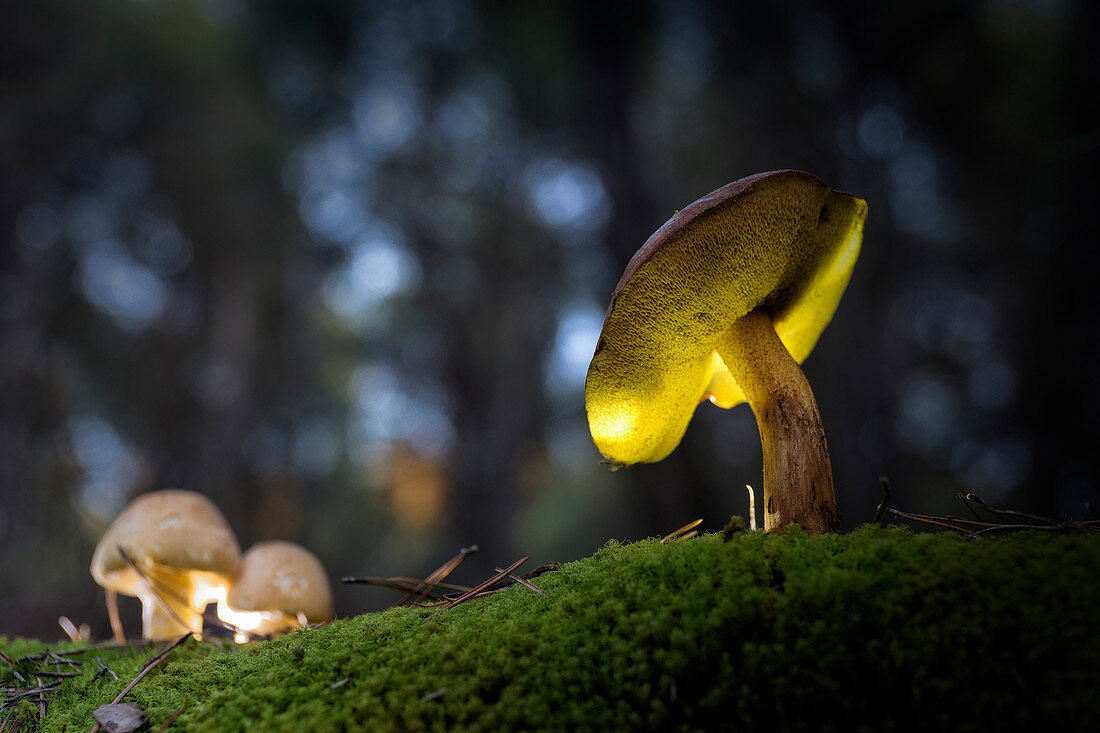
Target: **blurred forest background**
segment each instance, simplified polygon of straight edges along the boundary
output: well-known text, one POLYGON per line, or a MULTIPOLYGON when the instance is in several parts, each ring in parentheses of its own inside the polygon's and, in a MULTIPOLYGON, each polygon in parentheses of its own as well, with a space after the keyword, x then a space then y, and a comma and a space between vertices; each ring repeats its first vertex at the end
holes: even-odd
MULTIPOLYGON (((629 257, 675 210, 727 182, 762 170, 802 167, 871 204, 864 246, 850 289, 806 368, 823 413, 845 528, 871 520, 882 474, 894 480, 896 507, 938 513, 959 511, 956 491, 975 491, 993 503, 1069 519, 1097 494, 1094 271, 1098 69, 1097 5, 1086 0, 927 0, 923 2, 483 2, 475 0, 39 0, 5 3, 0 52, 0 633, 58 638, 60 613, 108 635, 102 595, 87 572, 93 546, 116 513, 137 493, 170 486, 202 491, 222 507, 244 545, 273 537, 298 541, 318 553, 332 576, 424 574, 471 542, 482 548, 460 571, 470 581, 527 553, 536 563, 585 557, 611 537, 630 540, 665 533, 699 516, 712 531, 748 509, 744 483, 760 484, 760 445, 751 411, 701 406, 680 449, 662 463, 610 473, 589 441, 582 385, 610 293, 629 257)), ((336 585, 340 615, 383 607, 392 591, 336 585)), ((125 620, 136 633, 137 605, 127 604, 125 620)))

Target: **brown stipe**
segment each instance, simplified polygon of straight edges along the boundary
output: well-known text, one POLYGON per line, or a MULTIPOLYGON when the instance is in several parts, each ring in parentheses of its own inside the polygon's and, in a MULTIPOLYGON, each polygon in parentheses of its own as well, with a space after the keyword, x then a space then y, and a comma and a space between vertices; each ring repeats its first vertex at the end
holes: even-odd
POLYGON ((791 355, 776 332, 772 318, 766 310, 757 308, 737 320, 719 339, 714 347, 745 395, 756 419, 762 445, 764 526, 766 531, 775 531, 795 522, 811 534, 838 533, 840 528, 831 472, 831 462, 819 411, 813 392, 799 364, 791 355))
POLYGON ((118 643, 124 643, 126 640, 118 609, 117 596, 117 592, 111 588, 105 588, 105 597, 108 614, 114 641, 118 643))

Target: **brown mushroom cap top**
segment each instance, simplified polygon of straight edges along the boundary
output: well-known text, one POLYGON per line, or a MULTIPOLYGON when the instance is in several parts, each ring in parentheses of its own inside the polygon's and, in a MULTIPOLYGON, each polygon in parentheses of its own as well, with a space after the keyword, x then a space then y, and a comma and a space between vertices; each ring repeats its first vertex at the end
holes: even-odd
POLYGON ((146 493, 134 499, 112 523, 96 547, 91 564, 92 575, 98 584, 128 595, 135 595, 139 579, 123 558, 118 548, 122 546, 137 564, 183 571, 200 571, 226 575, 234 574, 240 560, 240 546, 223 514, 208 498, 195 492, 168 489, 146 493))
POLYGON ((798 170, 761 173, 730 183, 684 208, 653 234, 630 261, 616 289, 586 378, 586 404, 591 432, 599 450, 615 464, 660 461, 679 444, 699 400, 708 399, 725 408, 745 400, 743 394, 714 348, 720 336, 739 318, 756 309, 767 311, 782 342, 798 363, 810 353, 837 306, 850 277, 860 246, 867 203, 849 194, 833 191, 815 176, 798 170))
POLYGON ((237 574, 229 588, 227 603, 235 611, 277 611, 293 617, 302 612, 311 623, 330 620, 333 616, 332 597, 329 581, 323 566, 316 556, 297 544, 281 541, 259 542, 246 551, 237 574))

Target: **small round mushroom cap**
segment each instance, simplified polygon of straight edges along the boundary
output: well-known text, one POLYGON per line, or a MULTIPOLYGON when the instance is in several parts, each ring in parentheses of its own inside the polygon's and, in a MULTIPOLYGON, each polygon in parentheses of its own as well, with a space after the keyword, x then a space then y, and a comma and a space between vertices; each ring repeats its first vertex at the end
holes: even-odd
POLYGON ((862 199, 832 190, 812 174, 790 170, 762 173, 730 183, 681 210, 652 235, 630 261, 616 288, 586 379, 586 405, 591 433, 599 451, 612 462, 623 465, 663 460, 679 443, 698 403, 705 398, 726 409, 746 399, 714 347, 721 336, 738 319, 757 308, 767 311, 784 346, 799 364, 809 355, 835 310, 846 287, 859 251, 867 205, 862 199))
POLYGON ((312 623, 330 620, 333 616, 332 596, 328 577, 320 561, 313 553, 294 543, 282 541, 259 542, 245 552, 237 575, 231 584, 227 598, 227 605, 236 611, 278 612, 295 619, 300 612, 312 623))
POLYGON ((241 557, 239 543, 221 511, 206 496, 190 491, 169 489, 146 493, 135 498, 112 523, 96 547, 91 564, 91 573, 98 584, 126 595, 138 595, 139 577, 124 560, 118 549, 121 545, 137 564, 187 571, 198 571, 220 575, 232 575, 236 570, 241 557))

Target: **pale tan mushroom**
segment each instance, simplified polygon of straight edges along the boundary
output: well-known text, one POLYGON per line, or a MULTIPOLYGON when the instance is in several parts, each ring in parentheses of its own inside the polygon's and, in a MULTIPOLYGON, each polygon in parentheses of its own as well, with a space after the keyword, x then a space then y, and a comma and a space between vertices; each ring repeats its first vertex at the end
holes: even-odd
POLYGON ((217 589, 225 586, 240 562, 240 546, 224 516, 208 498, 194 492, 179 490, 161 490, 139 496, 129 504, 110 526, 96 547, 91 564, 91 573, 99 585, 122 594, 139 597, 143 608, 143 638, 160 639, 178 636, 189 631, 202 633, 201 609, 217 595, 217 589), (120 549, 141 569, 139 574, 125 559, 120 549))
POLYGON ((229 587, 225 608, 219 607, 219 618, 257 635, 275 636, 308 623, 327 621, 333 617, 332 595, 328 578, 323 566, 315 555, 299 545, 283 541, 268 541, 258 543, 247 550, 238 570, 229 587))

